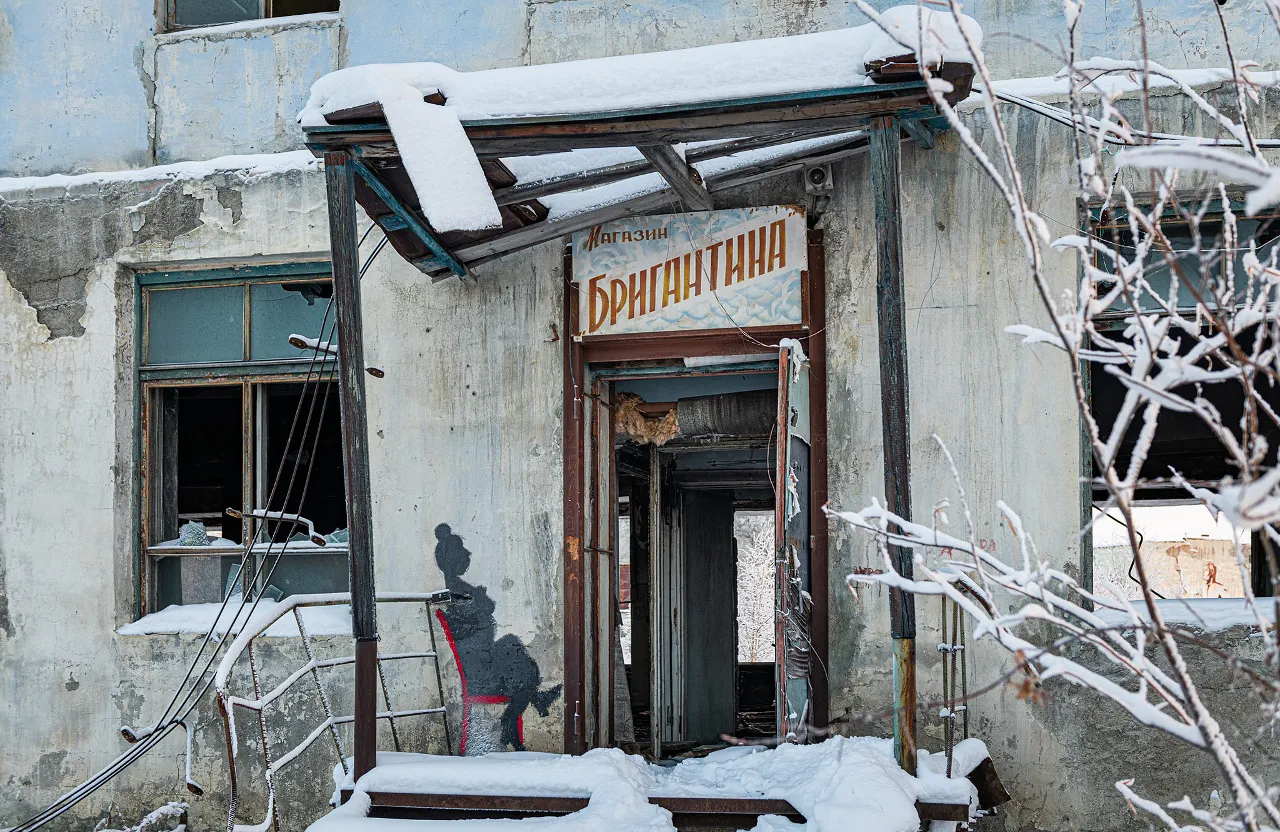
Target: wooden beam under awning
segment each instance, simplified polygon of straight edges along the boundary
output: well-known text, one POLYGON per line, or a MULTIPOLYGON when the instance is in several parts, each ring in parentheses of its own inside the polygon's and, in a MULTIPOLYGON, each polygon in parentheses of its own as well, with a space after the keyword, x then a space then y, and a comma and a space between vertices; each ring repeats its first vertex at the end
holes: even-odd
POLYGON ((677 150, 669 145, 652 145, 637 148, 676 193, 688 211, 710 211, 714 206, 713 199, 703 183, 701 176, 685 159, 677 150))

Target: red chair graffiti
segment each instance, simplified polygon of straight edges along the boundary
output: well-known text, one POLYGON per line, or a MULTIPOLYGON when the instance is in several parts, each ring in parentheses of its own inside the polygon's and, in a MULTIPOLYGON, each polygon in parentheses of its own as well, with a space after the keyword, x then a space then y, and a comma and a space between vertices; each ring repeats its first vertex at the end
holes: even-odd
MULTIPOLYGON (((469 728, 471 721, 471 709, 474 704, 510 705, 510 697, 494 694, 472 695, 468 693, 467 676, 451 629, 442 609, 436 609, 435 613, 454 658, 461 682, 461 699, 462 707, 459 754, 465 757, 469 736, 469 728)), ((517 717, 517 741, 522 746, 524 741, 523 730, 523 714, 517 717)))

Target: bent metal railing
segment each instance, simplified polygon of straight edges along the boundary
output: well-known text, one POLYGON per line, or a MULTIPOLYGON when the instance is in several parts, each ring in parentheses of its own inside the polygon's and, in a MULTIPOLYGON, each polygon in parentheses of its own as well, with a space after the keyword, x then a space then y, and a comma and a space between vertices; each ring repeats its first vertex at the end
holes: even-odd
MULTIPOLYGON (((246 623, 229 647, 218 667, 214 683, 226 741, 230 792, 227 832, 263 832, 280 829, 275 788, 277 775, 325 734, 329 734, 344 772, 348 773, 347 760, 338 726, 353 722, 354 715, 336 716, 320 674, 321 670, 355 664, 354 656, 318 659, 301 611, 306 608, 350 604, 350 592, 291 596, 283 600, 266 615, 246 623), (242 825, 235 822, 239 798, 236 757, 238 742, 235 715, 236 707, 256 712, 267 790, 266 818, 257 825, 242 825), (266 707, 280 698, 298 682, 309 675, 326 717, 306 738, 273 761, 267 737, 266 707), (255 641, 277 622, 290 615, 294 618, 307 661, 264 695, 255 650, 255 641), (229 688, 230 672, 242 655, 247 656, 253 690, 253 698, 235 695, 229 688)), ((446 590, 428 593, 379 592, 375 599, 380 603, 421 603, 427 605, 427 626, 431 648, 425 651, 379 654, 377 668, 380 686, 387 709, 376 714, 378 719, 388 721, 395 750, 400 751, 400 738, 394 721, 398 718, 438 714, 443 724, 446 746, 452 751, 452 741, 447 716, 431 607, 470 599, 446 590), (393 710, 382 662, 423 658, 435 666, 438 706, 408 710, 393 710)))

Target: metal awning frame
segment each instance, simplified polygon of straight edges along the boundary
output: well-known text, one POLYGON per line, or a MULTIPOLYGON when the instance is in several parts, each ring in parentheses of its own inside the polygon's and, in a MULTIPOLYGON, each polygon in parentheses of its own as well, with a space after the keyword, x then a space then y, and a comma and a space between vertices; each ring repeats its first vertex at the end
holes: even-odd
MULTIPOLYGON (((305 127, 307 146, 318 155, 342 149, 357 161, 355 170, 391 213, 375 219, 385 232, 409 229, 432 253, 409 262, 438 281, 453 276, 468 278, 473 267, 604 222, 659 210, 676 202, 689 210, 709 210, 715 193, 861 154, 869 147, 866 129, 873 118, 892 114, 905 134, 924 147, 932 147, 934 134, 947 128, 930 101, 923 80, 916 78, 849 87, 638 109, 576 114, 462 121, 478 158, 508 158, 604 147, 636 147, 644 159, 517 184, 493 192, 501 206, 623 181, 658 172, 667 186, 563 218, 536 222, 449 248, 418 210, 374 171, 373 160, 398 160, 400 154, 387 123, 375 121, 305 127), (818 146, 809 145, 706 177, 705 182, 693 164, 734 154, 844 134, 848 139, 818 146), (678 153, 674 145, 707 142, 678 153)), ((952 63, 939 72, 956 86, 955 98, 969 93, 973 69, 952 63)), ((882 77, 899 78, 916 65, 893 62, 877 68, 882 77)), ((370 118, 368 106, 358 109, 363 118, 370 118)))

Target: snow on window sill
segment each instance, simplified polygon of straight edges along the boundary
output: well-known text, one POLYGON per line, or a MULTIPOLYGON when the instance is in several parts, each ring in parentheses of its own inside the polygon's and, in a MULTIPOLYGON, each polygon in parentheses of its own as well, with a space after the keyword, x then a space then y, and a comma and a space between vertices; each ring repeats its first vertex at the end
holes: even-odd
POLYGON ((281 17, 254 19, 216 25, 176 29, 168 32, 156 33, 156 45, 164 45, 190 39, 197 39, 218 41, 233 37, 246 37, 297 28, 304 28, 317 25, 340 25, 342 20, 340 12, 322 12, 318 13, 281 17))
MULTIPOLYGON (((220 636, 238 633, 242 630, 248 617, 246 609, 239 609, 239 602, 232 602, 224 610, 219 603, 172 605, 119 628, 116 634, 127 637, 153 635, 205 635, 217 623, 216 633, 220 636)), ((303 607, 300 612, 310 636, 351 636, 352 630, 349 605, 303 607)), ((262 635, 268 638, 300 638, 297 622, 291 614, 287 614, 267 628, 262 635)), ((252 624, 272 619, 279 613, 280 602, 272 602, 264 599, 253 613, 252 624)))
MULTIPOLYGON (((1207 631, 1220 631, 1235 627, 1248 627, 1256 629, 1258 625, 1257 615, 1247 605, 1243 598, 1189 598, 1161 600, 1157 602, 1163 616, 1168 624, 1207 631)), ((1100 609, 1097 614, 1110 626, 1120 626, 1132 622, 1128 615, 1118 610, 1100 609)), ((1258 598, 1257 605, 1265 621, 1272 626, 1275 622, 1273 598, 1258 598)), ((1148 615, 1143 600, 1130 601, 1140 620, 1149 621, 1148 615)))
MULTIPOLYGON (((238 544, 226 545, 188 546, 170 545, 166 542, 146 549, 148 556, 212 557, 241 556, 244 548, 238 544)), ((323 547, 309 541, 294 541, 284 545, 263 543, 255 544, 252 548, 256 554, 323 555, 330 554, 346 556, 348 552, 348 543, 330 543, 323 547)))

